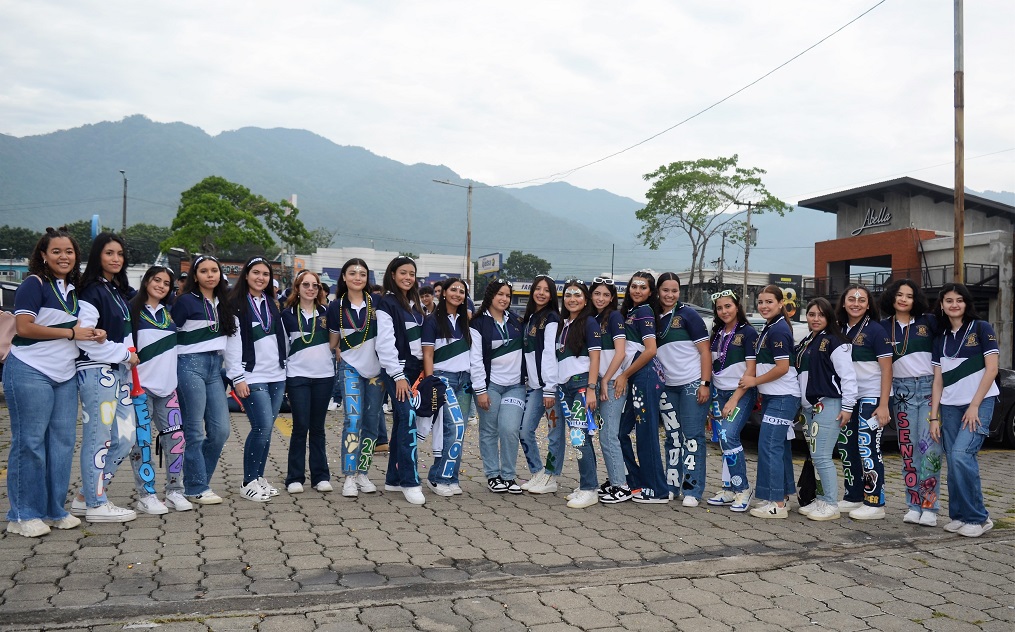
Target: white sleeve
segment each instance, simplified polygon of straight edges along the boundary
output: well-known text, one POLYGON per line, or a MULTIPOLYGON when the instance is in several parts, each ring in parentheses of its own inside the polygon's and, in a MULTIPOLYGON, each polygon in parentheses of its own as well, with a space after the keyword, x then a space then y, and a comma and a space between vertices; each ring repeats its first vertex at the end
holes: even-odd
POLYGON ((235 384, 246 381, 245 371, 243 366, 242 357, 242 339, 239 329, 240 325, 239 318, 233 317, 236 324, 236 332, 227 338, 224 358, 225 366, 228 378, 235 384))
POLYGON ((473 389, 475 394, 484 394, 487 389, 486 372, 482 349, 482 334, 474 327, 471 331, 470 362, 470 372, 473 389))
POLYGON ((395 343, 394 325, 390 314, 382 310, 377 310, 376 314, 378 331, 375 347, 380 365, 395 382, 405 378, 402 364, 399 360, 398 353, 395 343))
POLYGON ((852 359, 851 344, 842 344, 833 351, 830 356, 840 381, 842 400, 842 409, 848 412, 852 412, 858 398, 858 386, 852 359))
POLYGON ((558 379, 557 362, 555 348, 558 323, 554 322, 546 325, 544 329, 544 346, 541 367, 541 376, 544 383, 544 397, 557 397, 558 379))
MULTIPOLYGON (((90 359, 97 362, 110 363, 124 363, 129 359, 130 353, 127 348, 131 341, 129 336, 124 343, 118 343, 108 340, 101 342, 81 340, 76 343, 78 348, 87 354, 90 359)), ((98 324, 99 312, 90 302, 79 301, 80 308, 78 316, 79 325, 83 327, 94 327, 98 324)))

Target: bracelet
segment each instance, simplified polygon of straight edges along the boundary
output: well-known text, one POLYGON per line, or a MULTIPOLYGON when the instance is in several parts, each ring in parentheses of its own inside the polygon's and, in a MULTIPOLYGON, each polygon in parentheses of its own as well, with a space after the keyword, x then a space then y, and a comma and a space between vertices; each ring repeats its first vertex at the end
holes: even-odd
POLYGON ((928 421, 936 421, 940 422, 940 418, 928 418, 928 421))
POLYGON ((71 335, 69 339, 70 340, 75 340, 76 336, 76 334, 73 327, 70 329, 71 335))

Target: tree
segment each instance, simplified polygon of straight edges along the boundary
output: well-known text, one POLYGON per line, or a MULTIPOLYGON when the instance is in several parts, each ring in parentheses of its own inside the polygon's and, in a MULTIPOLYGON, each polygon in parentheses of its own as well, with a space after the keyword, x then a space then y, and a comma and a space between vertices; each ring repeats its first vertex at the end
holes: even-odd
MULTIPOLYGON (((64 225, 67 231, 74 239, 81 250, 79 254, 79 261, 82 263, 86 262, 91 248, 92 239, 91 232, 91 220, 79 220, 77 221, 68 223, 64 225)), ((102 231, 112 231, 110 229, 103 227, 102 231)))
MULTIPOLYGON (((754 212, 774 212, 783 215, 792 208, 773 196, 765 187, 760 176, 767 172, 761 168, 739 168, 737 154, 730 157, 675 162, 644 175, 644 180, 653 182, 646 196, 650 202, 635 214, 642 223, 642 230, 639 236, 652 249, 657 249, 671 231, 678 230, 687 235, 692 248, 689 285, 693 287, 694 274, 698 273, 699 285, 704 282, 702 271, 708 241, 717 234, 727 231, 727 240, 736 243, 746 243, 746 223, 738 219, 738 213, 728 212, 738 205, 751 201, 754 212)), ((700 303, 700 291, 689 293, 688 300, 700 303)))
POLYGON ((310 236, 308 244, 309 249, 314 249, 329 248, 333 244, 335 236, 338 234, 338 230, 329 230, 323 227, 319 227, 309 231, 310 236))
POLYGON ((22 258, 28 258, 31 254, 42 235, 42 233, 26 228, 4 225, 0 227, 0 257, 7 260, 22 258))
POLYGON ((121 236, 126 244, 128 262, 132 264, 152 264, 162 252, 160 244, 171 237, 172 233, 170 227, 152 225, 151 224, 140 223, 128 226, 121 236))
POLYGON ((298 217, 298 210, 288 201, 270 202, 262 196, 253 194, 244 186, 230 182, 218 176, 210 176, 181 194, 181 202, 171 227, 172 235, 160 244, 163 252, 174 246, 193 252, 219 253, 224 250, 235 249, 259 254, 276 247, 275 236, 284 244, 291 244, 299 248, 309 241, 310 234, 298 217))
POLYGON ((551 262, 533 254, 529 254, 516 250, 511 251, 501 270, 502 276, 509 279, 530 280, 539 275, 548 274, 551 268, 551 262))

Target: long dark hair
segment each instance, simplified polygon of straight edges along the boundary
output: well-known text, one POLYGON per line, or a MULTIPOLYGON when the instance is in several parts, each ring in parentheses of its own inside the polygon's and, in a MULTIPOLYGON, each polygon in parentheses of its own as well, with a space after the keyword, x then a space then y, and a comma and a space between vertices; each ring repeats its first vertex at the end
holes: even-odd
POLYGON ((593 304, 593 310, 597 312, 596 316, 599 323, 604 326, 608 323, 610 314, 614 311, 618 311, 618 294, 614 283, 608 284, 603 280, 593 282, 589 288, 590 302, 592 293, 600 287, 605 287, 611 296, 610 302, 599 312, 593 304))
POLYGON ((531 317, 546 312, 552 313, 560 316, 560 311, 556 295, 556 285, 553 279, 547 275, 537 275, 534 279, 530 287, 529 299, 523 317, 523 322, 528 323, 531 317), (542 308, 537 308, 533 298, 538 283, 546 282, 550 296, 550 301, 542 308))
POLYGON ((81 277, 81 287, 85 288, 100 280, 104 275, 101 259, 102 252, 109 243, 118 243, 122 250, 123 264, 119 272, 112 276, 111 284, 123 294, 129 290, 129 283, 126 271, 128 266, 126 245, 121 236, 108 232, 103 232, 98 234, 92 243, 85 269, 81 277))
POLYGON ((44 280, 49 281, 54 278, 48 266, 45 262, 44 256, 52 239, 57 238, 68 238, 75 252, 74 264, 67 275, 66 282, 77 287, 80 287, 80 273, 79 269, 80 259, 80 247, 72 235, 67 231, 66 227, 62 226, 58 228, 47 227, 43 235, 37 243, 29 259, 29 274, 38 276, 44 280))
MULTIPOLYGON (((591 302, 591 296, 588 288, 581 280, 566 280, 561 294, 566 294, 569 287, 578 287, 585 297, 585 305, 567 328, 567 339, 562 342, 575 355, 580 354, 586 345, 586 326, 588 318, 595 316, 595 309, 591 302)), ((564 329, 562 326, 558 331, 558 340, 564 329)), ((570 312, 565 309, 566 315, 570 317, 570 312)))
POLYGON ((157 265, 150 267, 144 274, 141 280, 140 285, 135 295, 129 302, 129 311, 135 339, 135 347, 137 343, 137 335, 140 318, 141 310, 145 309, 145 305, 150 297, 148 291, 148 285, 155 275, 166 272, 170 280, 169 289, 166 296, 158 302, 167 308, 171 305, 175 295, 175 277, 171 268, 157 265))
POLYGON ((265 265, 269 271, 269 281, 263 292, 268 299, 274 300, 275 296, 274 281, 272 266, 264 257, 254 256, 247 260, 233 288, 229 294, 229 300, 232 306, 233 313, 242 319, 251 317, 248 297, 249 293, 249 284, 246 277, 253 267, 257 265, 265 265))
POLYGON ((967 324, 972 321, 981 319, 976 310, 973 304, 973 298, 967 287, 963 284, 959 283, 949 282, 942 287, 938 295, 937 303, 935 307, 935 315, 938 320, 939 328, 943 331, 950 331, 950 320, 941 307, 945 294, 949 292, 954 292, 960 295, 964 300, 965 308, 962 319, 963 325, 967 324))
MULTIPOLYGON (((805 316, 810 311, 811 307, 817 307, 826 320, 826 324, 825 331, 833 337, 845 342, 848 340, 843 333, 836 319, 835 311, 829 300, 823 297, 818 297, 809 301, 806 306, 804 312, 805 316)), ((814 333, 812 331, 809 335, 814 333)))
POLYGON ((913 304, 910 311, 911 316, 914 320, 918 318, 929 311, 929 304, 926 297, 918 285, 913 281, 909 279, 902 279, 894 282, 886 288, 880 299, 880 307, 882 314, 886 317, 895 315, 895 310, 894 303, 898 292, 903 286, 907 286, 913 291, 913 304))
POLYGON ((412 265, 414 270, 418 270, 415 261, 410 257, 401 255, 391 260, 388 265, 385 272, 382 287, 386 293, 391 293, 402 309, 411 313, 414 309, 422 313, 422 307, 420 298, 418 292, 418 287, 415 282, 408 292, 404 292, 395 284, 394 275, 398 268, 407 264, 412 265))
MULTIPOLYGON (((468 292, 468 288, 465 282, 461 279, 452 277, 445 280, 443 288, 444 294, 455 283, 461 284, 465 291, 466 298, 458 307, 456 312, 458 316, 458 321, 464 338, 471 346, 471 339, 470 328, 468 325, 469 315, 467 302, 468 292)), ((433 316, 436 320, 438 330, 442 338, 447 339, 453 339, 453 333, 448 316, 447 306, 448 304, 442 292, 442 299, 436 308, 433 316)))
POLYGON ((210 255, 197 255, 193 260, 189 273, 182 290, 183 294, 193 293, 200 299, 204 300, 199 288, 197 280, 197 271, 199 266, 206 261, 212 261, 217 266, 220 276, 219 284, 213 289, 213 297, 218 300, 217 310, 222 334, 228 336, 236 333, 236 326, 234 321, 229 299, 229 283, 218 259, 210 255))
POLYGON ((630 284, 636 279, 643 279, 647 282, 650 293, 649 297, 643 304, 648 305, 657 319, 659 314, 658 295, 657 287, 655 279, 651 273, 644 270, 634 272, 628 283, 628 288, 621 306, 621 312, 625 319, 636 306, 631 296, 630 289, 630 284))
POLYGON ((366 271, 367 277, 367 282, 362 291, 365 297, 371 293, 371 287, 369 279, 370 275, 370 269, 366 262, 360 258, 350 258, 342 267, 336 284, 335 295, 336 299, 341 299, 348 291, 348 287, 344 277, 345 273, 350 267, 357 266, 363 267, 366 271))
POLYGON ((499 291, 504 287, 514 288, 513 286, 509 281, 502 279, 490 281, 486 287, 483 300, 476 314, 477 315, 487 312, 492 304, 492 301, 499 291))
POLYGON ((838 300, 835 313, 840 326, 845 327, 848 323, 848 315, 845 308, 845 301, 848 294, 853 291, 861 290, 867 295, 868 306, 866 314, 871 320, 880 321, 880 312, 871 292, 865 285, 854 283, 848 286, 841 294, 838 300))
POLYGON ((783 318, 787 321, 787 325, 789 325, 789 314, 784 301, 784 294, 782 289, 776 285, 770 284, 760 290, 757 295, 759 297, 763 294, 772 294, 780 304, 780 312, 778 316, 772 319, 768 320, 768 324, 773 324, 779 320, 779 318, 783 318))
POLYGON ((710 344, 714 343, 715 339, 724 328, 725 324, 719 316, 718 311, 717 302, 723 298, 728 298, 732 300, 736 308, 736 319, 738 324, 749 324, 745 311, 736 294, 730 291, 730 294, 712 297, 713 309, 713 321, 711 333, 710 344))

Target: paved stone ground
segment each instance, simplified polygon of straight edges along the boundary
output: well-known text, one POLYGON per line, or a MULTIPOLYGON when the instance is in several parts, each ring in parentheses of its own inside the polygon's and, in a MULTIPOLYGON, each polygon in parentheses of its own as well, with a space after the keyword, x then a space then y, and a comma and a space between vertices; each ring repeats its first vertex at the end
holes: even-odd
MULTIPOLYGON (((841 630, 1013 630, 1015 623, 1015 453, 992 448, 981 453, 985 497, 996 527, 978 541, 902 523, 902 489, 898 456, 887 458, 889 520, 813 523, 794 513, 788 521, 764 521, 718 508, 625 504, 570 510, 563 497, 578 476, 572 456, 565 465, 562 491, 550 496, 510 496, 487 493, 478 457, 475 425, 467 430, 462 497, 442 498, 429 493, 424 507, 410 506, 399 493, 378 493, 354 499, 312 491, 292 496, 284 492, 265 506, 235 495, 242 474, 241 445, 248 425, 243 415, 233 415, 233 432, 212 485, 226 503, 160 517, 143 515, 127 524, 90 524, 35 540, 4 534, 0 538, 0 629, 331 630, 714 630, 776 630, 820 627, 841 630)), ((266 475, 279 486, 284 475, 287 439, 276 432, 266 475)), ((124 506, 132 502, 131 477, 124 471, 112 485, 111 500, 124 506)), ((337 463, 339 417, 329 415, 329 455, 337 463)), ((0 411, 0 451, 7 452, 10 424, 4 407, 0 411)), ((718 451, 710 445, 710 491, 718 473, 718 451)), ((371 478, 381 482, 386 462, 375 465, 371 478)), ((5 485, 0 493, 0 512, 8 508, 5 485)), ((753 477, 754 453, 747 460, 753 477)))

